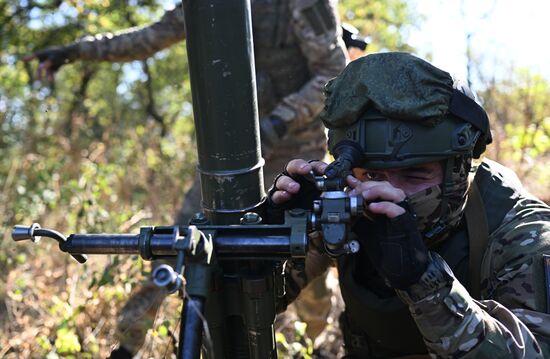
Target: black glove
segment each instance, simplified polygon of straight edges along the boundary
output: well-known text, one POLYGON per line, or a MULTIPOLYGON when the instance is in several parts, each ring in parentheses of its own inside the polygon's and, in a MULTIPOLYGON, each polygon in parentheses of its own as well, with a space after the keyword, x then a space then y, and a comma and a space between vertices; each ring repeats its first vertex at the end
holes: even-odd
POLYGON ((283 119, 273 115, 268 116, 260 119, 260 136, 262 149, 262 153, 263 157, 267 158, 271 156, 273 150, 277 145, 285 136, 287 132, 287 127, 283 119))
POLYGON ((405 289, 417 282, 425 271, 429 262, 428 251, 418 230, 415 218, 405 201, 398 204, 407 210, 404 214, 394 218, 378 215, 372 220, 365 218, 359 219, 352 229, 357 235, 362 246, 359 255, 370 261, 375 269, 386 281, 389 286, 396 289, 405 289))
POLYGON ((77 50, 75 46, 68 45, 70 46, 62 46, 50 47, 36 52, 34 55, 39 61, 41 63, 48 61, 50 62, 49 70, 52 72, 56 72, 62 65, 69 63, 75 60, 77 56, 77 50))
POLYGON ((305 176, 297 175, 291 175, 285 170, 276 177, 272 186, 268 191, 267 208, 267 215, 268 223, 284 223, 284 211, 295 208, 300 208, 311 211, 314 200, 319 198, 321 192, 316 188, 315 183, 309 180, 305 176), (287 202, 280 204, 274 204, 271 198, 274 192, 278 190, 277 185, 277 181, 282 176, 287 176, 292 178, 292 179, 300 184, 300 191, 296 194, 287 202))

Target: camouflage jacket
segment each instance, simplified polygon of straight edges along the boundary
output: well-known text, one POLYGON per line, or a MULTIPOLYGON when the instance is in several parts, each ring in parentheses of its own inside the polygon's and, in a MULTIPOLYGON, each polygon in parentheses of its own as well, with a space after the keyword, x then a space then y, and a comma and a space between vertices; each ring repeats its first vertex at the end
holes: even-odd
MULTIPOLYGON (((466 358, 502 357, 513 358, 541 358, 550 356, 550 315, 546 306, 547 291, 541 254, 550 254, 550 208, 523 190, 516 175, 512 171, 489 160, 485 160, 483 166, 490 167, 495 174, 492 179, 492 185, 507 185, 514 189, 515 205, 507 212, 502 221, 489 235, 487 248, 484 254, 481 270, 481 301, 475 301, 458 280, 454 280, 450 292, 439 297, 435 296, 416 303, 407 303, 430 351, 440 356, 458 356, 466 358)), ((485 188, 484 202, 490 195, 491 188, 485 188)))
MULTIPOLYGON (((343 70, 347 62, 347 54, 341 35, 335 0, 252 0, 251 6, 258 90, 259 116, 274 114, 289 124, 289 138, 278 145, 277 155, 285 157, 305 151, 325 148, 326 141, 322 124, 314 120, 324 106, 323 88, 326 82, 343 70)), ((174 9, 166 12, 159 21, 148 26, 133 28, 113 34, 102 34, 86 37, 79 41, 69 45, 76 55, 75 59, 98 61, 127 61, 147 58, 159 51, 185 39, 184 20, 182 5, 178 3, 174 9)))
MULTIPOLYGON (((501 216, 488 217, 490 232, 481 267, 481 298, 475 300, 468 291, 468 256, 467 236, 455 242, 459 247, 448 248, 447 253, 441 253, 454 273, 451 288, 447 287, 417 302, 412 301, 406 291, 399 291, 390 298, 373 298, 373 291, 361 284, 351 284, 357 288, 344 288, 347 282, 342 280, 345 273, 340 273, 342 292, 346 305, 346 312, 355 306, 354 311, 348 315, 354 321, 376 322, 370 328, 374 331, 387 329, 388 336, 398 345, 409 338, 399 334, 411 323, 411 336, 418 335, 420 344, 426 347, 421 351, 437 357, 485 358, 535 358, 550 357, 550 314, 546 303, 547 293, 542 254, 550 254, 550 208, 526 192, 513 172, 491 160, 485 160, 478 171, 476 178, 485 206, 502 207, 501 216), (357 294, 353 304, 346 292, 367 293, 363 296, 357 294), (394 310, 396 300, 404 309, 394 310), (453 252, 462 252, 457 259, 453 252), (390 325, 394 315, 396 325, 390 325), (375 311, 384 311, 379 316, 375 311)), ((310 261, 306 260, 305 268, 288 263, 285 269, 288 281, 287 287, 289 298, 293 297, 316 275, 323 272, 329 262, 320 260, 318 251, 314 250, 308 255, 314 258, 310 261)), ((338 264, 339 271, 352 271, 354 267, 342 265, 348 259, 339 259, 338 264)), ((387 354, 375 355, 369 349, 371 357, 388 357, 387 354)), ((371 343, 379 342, 379 338, 372 338, 371 343)), ((353 339, 357 342, 363 340, 360 336, 353 339)), ((486 208, 489 215, 494 212, 486 208)), ((441 250, 432 248, 437 253, 441 250)))

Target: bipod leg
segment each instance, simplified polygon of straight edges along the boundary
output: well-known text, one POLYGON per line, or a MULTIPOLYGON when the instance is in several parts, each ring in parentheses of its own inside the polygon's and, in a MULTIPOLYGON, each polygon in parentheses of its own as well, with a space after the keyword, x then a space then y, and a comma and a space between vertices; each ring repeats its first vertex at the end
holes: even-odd
POLYGON ((183 304, 181 314, 180 329, 178 355, 178 359, 199 359, 202 340, 205 299, 199 296, 190 296, 186 298, 183 294, 183 304))
POLYGON ((202 340, 203 330, 208 331, 208 324, 204 316, 206 299, 210 290, 211 274, 211 268, 210 261, 213 250, 211 239, 207 237, 194 226, 189 226, 187 238, 191 241, 191 247, 190 254, 187 258, 188 263, 185 272, 186 285, 183 287, 182 296, 184 300, 182 311, 181 325, 180 330, 180 340, 178 354, 178 359, 199 359, 202 340))
POLYGON ((174 226, 172 230, 173 239, 173 248, 177 251, 176 266, 175 270, 167 265, 162 265, 153 270, 153 280, 156 285, 166 288, 171 293, 180 291, 183 301, 181 314, 178 353, 178 359, 199 359, 201 347, 203 330, 207 330, 207 323, 204 316, 205 301, 208 295, 211 277, 210 261, 213 250, 212 241, 194 226, 188 226, 185 236, 180 236, 178 226, 174 226))

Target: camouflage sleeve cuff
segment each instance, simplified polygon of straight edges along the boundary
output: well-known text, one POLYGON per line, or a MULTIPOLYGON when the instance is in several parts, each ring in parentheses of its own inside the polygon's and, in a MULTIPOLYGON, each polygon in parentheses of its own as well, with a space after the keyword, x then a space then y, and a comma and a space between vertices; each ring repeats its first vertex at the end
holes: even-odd
POLYGON ((428 267, 417 282, 405 290, 397 290, 397 292, 400 297, 406 304, 411 305, 425 300, 429 301, 448 294, 454 280, 454 276, 447 264, 437 253, 431 252, 429 254, 430 257, 428 267))
MULTIPOLYGON (((431 260, 427 270, 420 279, 419 283, 415 284, 405 291, 395 290, 400 298, 407 304, 412 315, 429 348, 439 354, 448 353, 456 348, 463 336, 463 332, 467 327, 469 335, 478 343, 484 332, 483 322, 479 311, 466 290, 459 281, 455 279, 452 272, 444 260, 437 253, 430 252, 431 260)), ((460 351, 468 351, 472 347, 463 347, 460 351)))
POLYGON ((509 310, 497 302, 490 300, 479 302, 472 299, 468 292, 458 280, 453 280, 450 288, 446 287, 416 302, 410 300, 410 296, 404 291, 397 291, 401 298, 409 304, 409 309, 429 351, 438 357, 482 358, 543 358, 540 345, 527 326, 509 310))

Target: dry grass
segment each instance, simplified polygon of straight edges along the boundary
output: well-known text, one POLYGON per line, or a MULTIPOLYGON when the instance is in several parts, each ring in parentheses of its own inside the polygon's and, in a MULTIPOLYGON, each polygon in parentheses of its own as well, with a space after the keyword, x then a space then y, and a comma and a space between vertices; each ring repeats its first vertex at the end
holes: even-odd
MULTIPOLYGON (((17 259, 7 268, 2 268, 2 286, 0 290, 0 358, 55 358, 59 357, 82 358, 105 358, 116 344, 115 333, 118 313, 132 292, 146 276, 150 265, 136 258, 109 256, 91 256, 86 265, 80 265, 67 255, 62 253, 52 244, 45 241, 38 246, 27 245, 24 249, 29 254, 19 255, 24 246, 5 242, 3 246, 17 259)), ((304 357, 303 353, 312 353, 310 357, 335 357, 342 347, 337 321, 338 316, 343 307, 335 279, 329 276, 329 283, 333 289, 333 309, 329 316, 326 329, 316 340, 314 353, 312 342, 299 330, 304 327, 296 324, 297 317, 292 308, 279 318, 280 328, 290 346, 284 357, 304 357)), ((173 353, 180 310, 180 300, 175 296, 170 296, 163 303, 156 317, 153 329, 149 330, 145 343, 137 358, 168 358, 175 357, 173 353)))

